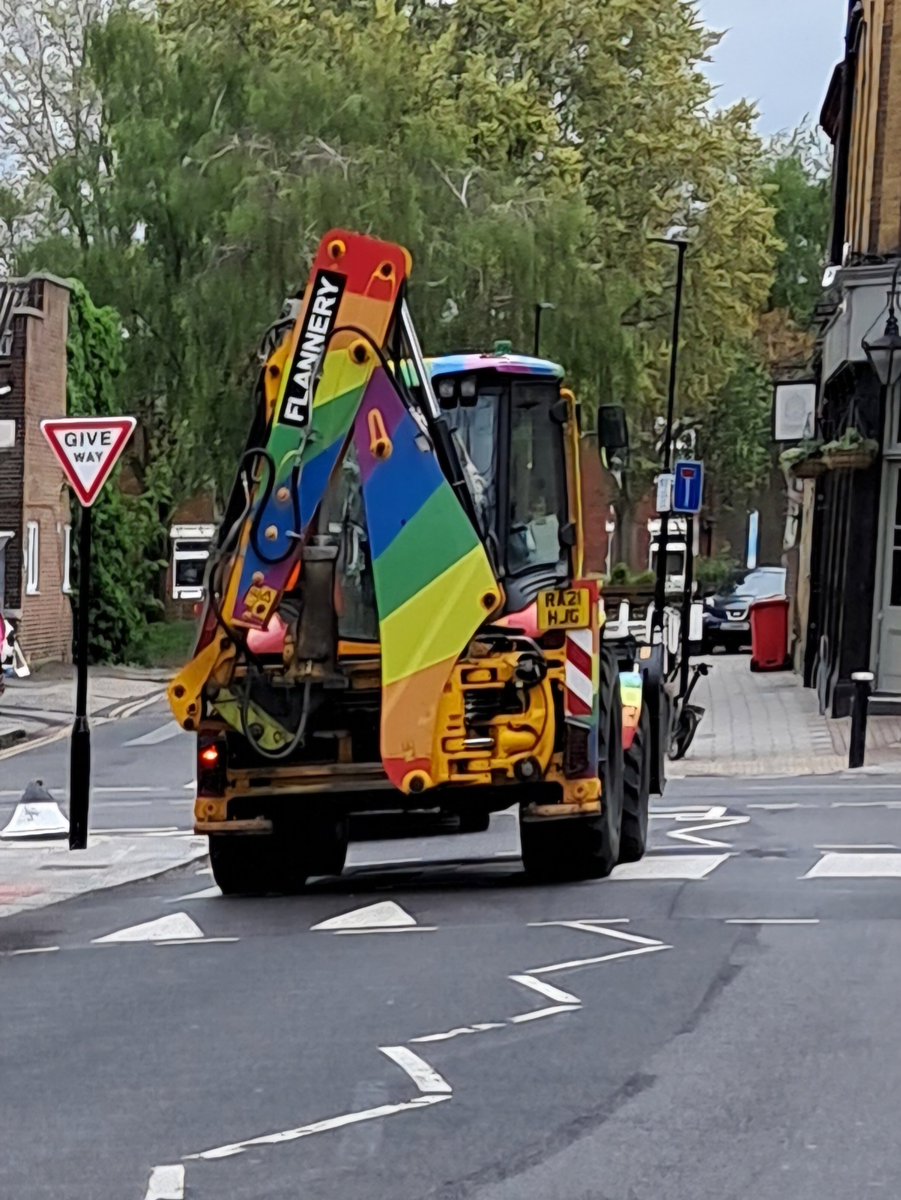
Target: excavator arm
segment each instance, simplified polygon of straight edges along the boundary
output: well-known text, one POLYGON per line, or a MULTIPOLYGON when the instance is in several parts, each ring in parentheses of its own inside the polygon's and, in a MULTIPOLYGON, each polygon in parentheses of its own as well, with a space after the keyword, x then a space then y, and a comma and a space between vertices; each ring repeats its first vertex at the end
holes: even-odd
POLYGON ((290 337, 272 352, 262 370, 260 444, 247 446, 228 508, 234 519, 222 531, 208 577, 207 600, 196 655, 173 682, 168 693, 175 717, 190 731, 211 715, 248 737, 261 752, 274 757, 289 752, 304 736, 270 713, 250 685, 273 630, 284 635, 281 685, 304 689, 327 678, 333 654, 312 655, 309 647, 336 640, 332 560, 315 533, 317 515, 332 477, 352 442, 359 462, 376 597, 381 653, 381 758, 389 779, 403 791, 420 791, 434 784, 429 772, 439 705, 452 669, 478 629, 502 603, 502 593, 473 518, 472 503, 447 425, 430 385, 403 295, 411 258, 403 247, 335 230, 322 240, 290 337), (421 408, 413 400, 388 357, 399 350, 411 360, 420 384, 421 408))

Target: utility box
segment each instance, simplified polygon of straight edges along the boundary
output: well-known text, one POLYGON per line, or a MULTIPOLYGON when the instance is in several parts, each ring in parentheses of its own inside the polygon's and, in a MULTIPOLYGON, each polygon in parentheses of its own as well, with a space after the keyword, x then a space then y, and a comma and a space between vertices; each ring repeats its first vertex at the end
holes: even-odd
POLYGON ((170 538, 172 546, 170 576, 170 598, 177 602, 196 602, 205 599, 204 580, 212 542, 216 533, 216 526, 212 524, 181 524, 170 527, 170 538))

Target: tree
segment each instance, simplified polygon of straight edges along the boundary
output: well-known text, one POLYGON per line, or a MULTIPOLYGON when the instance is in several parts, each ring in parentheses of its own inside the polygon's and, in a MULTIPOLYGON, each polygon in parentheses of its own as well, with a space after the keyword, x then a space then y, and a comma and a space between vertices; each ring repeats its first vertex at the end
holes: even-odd
POLYGON ((762 183, 763 151, 747 104, 711 116, 709 85, 699 67, 713 40, 685 0, 458 0, 452 4, 379 0, 168 0, 151 15, 118 6, 88 22, 78 64, 80 132, 27 169, 44 190, 43 235, 18 252, 20 262, 80 276, 99 301, 116 307, 128 334, 119 394, 148 430, 139 479, 165 526, 176 503, 199 488, 229 484, 248 420, 247 395, 258 337, 284 296, 301 285, 318 238, 339 223, 402 241, 414 252, 412 303, 429 351, 482 348, 498 335, 528 349, 534 300, 549 299, 558 307, 546 324, 547 344, 592 408, 599 399, 625 401, 640 443, 664 406, 674 261, 647 238, 677 228, 691 239, 680 394, 683 412, 712 421, 723 386, 739 368, 772 285, 775 239, 770 195, 762 183))

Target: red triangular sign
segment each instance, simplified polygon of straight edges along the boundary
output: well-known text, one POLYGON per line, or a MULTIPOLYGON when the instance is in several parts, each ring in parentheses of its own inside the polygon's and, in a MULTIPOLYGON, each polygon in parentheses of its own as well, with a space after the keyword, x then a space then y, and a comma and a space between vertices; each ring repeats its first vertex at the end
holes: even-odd
POLYGON ((93 504, 134 430, 137 420, 132 417, 73 417, 56 419, 46 419, 41 422, 41 429, 78 499, 82 506, 89 507, 93 504))

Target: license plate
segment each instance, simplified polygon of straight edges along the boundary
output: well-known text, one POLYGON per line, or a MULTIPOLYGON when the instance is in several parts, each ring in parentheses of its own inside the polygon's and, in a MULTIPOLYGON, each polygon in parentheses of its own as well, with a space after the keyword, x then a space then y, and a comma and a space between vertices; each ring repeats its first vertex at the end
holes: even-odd
POLYGON ((537 618, 539 630, 546 631, 560 628, 571 629, 590 628, 590 593, 588 589, 578 588, 546 591, 538 594, 537 601, 537 618))
POLYGON ((723 621, 720 626, 721 630, 728 631, 747 631, 749 628, 749 623, 745 621, 723 621))

